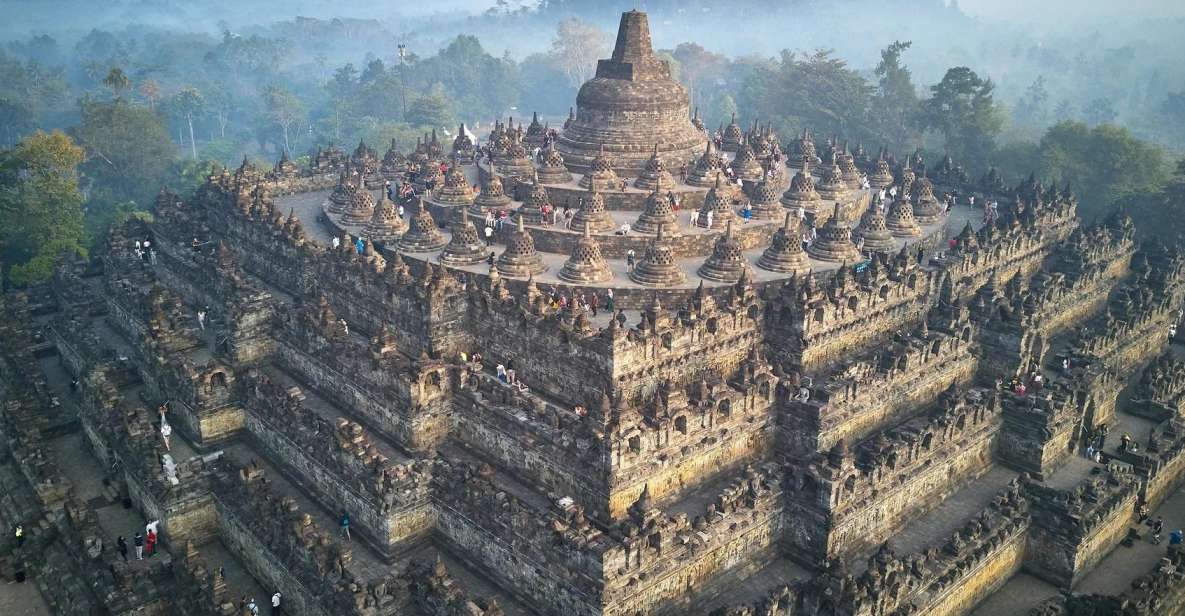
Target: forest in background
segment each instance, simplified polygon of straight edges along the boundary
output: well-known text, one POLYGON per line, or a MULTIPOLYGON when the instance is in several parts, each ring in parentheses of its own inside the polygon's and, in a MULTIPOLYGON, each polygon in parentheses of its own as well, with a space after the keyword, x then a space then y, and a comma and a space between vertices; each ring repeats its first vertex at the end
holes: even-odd
MULTIPOLYGON (((596 59, 608 55, 618 14, 634 4, 554 1, 528 5, 497 2, 484 11, 402 15, 350 3, 307 2, 299 7, 211 0, 202 3, 149 0, 112 2, 103 15, 77 11, 76 1, 27 4, 29 8, 0 34, 0 187, 0 256, 6 282, 27 282, 48 274, 46 251, 83 250, 114 221, 147 208, 161 184, 188 191, 216 164, 233 164, 245 156, 270 166, 283 150, 298 159, 316 147, 366 142, 381 149, 393 138, 407 150, 424 131, 436 129, 448 137, 462 120, 479 129, 509 115, 521 119, 536 111, 555 125, 563 120, 580 84, 593 75, 596 59), (40 173, 49 184, 61 172, 62 184, 49 186, 27 181, 40 173), (50 189, 64 197, 56 205, 36 195, 50 189), (61 129, 62 138, 32 134, 61 129)), ((835 135, 874 150, 884 145, 901 154, 921 147, 932 160, 949 152, 975 176, 994 165, 1012 182, 1032 173, 1071 186, 1081 199, 1088 219, 1120 204, 1171 222, 1181 211, 1184 167, 1174 162, 1185 148, 1185 69, 1181 65, 1180 19, 1138 19, 1094 24, 1003 22, 973 18, 938 0, 905 0, 890 7, 868 0, 798 1, 777 7, 741 0, 724 9, 714 2, 647 2, 655 43, 711 127, 736 120, 771 124, 786 139, 807 127, 818 136, 835 135)))

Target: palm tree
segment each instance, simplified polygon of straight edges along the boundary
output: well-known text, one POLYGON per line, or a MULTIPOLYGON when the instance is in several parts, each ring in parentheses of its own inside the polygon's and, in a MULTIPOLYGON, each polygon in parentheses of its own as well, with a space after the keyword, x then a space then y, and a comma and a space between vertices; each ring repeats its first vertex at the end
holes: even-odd
POLYGON ((198 113, 204 104, 204 100, 200 92, 195 87, 186 87, 179 91, 175 96, 175 100, 178 110, 184 115, 188 125, 191 148, 191 152, 193 160, 197 160, 196 149, 196 144, 194 139, 193 118, 196 113, 198 113))
POLYGON ((115 99, 120 99, 122 93, 131 88, 131 82, 127 75, 118 67, 112 67, 103 81, 103 85, 110 89, 115 99))
POLYGON ((150 109, 151 110, 155 108, 155 103, 160 97, 160 91, 159 84, 153 80, 149 79, 143 82, 139 88, 139 92, 146 100, 150 109))

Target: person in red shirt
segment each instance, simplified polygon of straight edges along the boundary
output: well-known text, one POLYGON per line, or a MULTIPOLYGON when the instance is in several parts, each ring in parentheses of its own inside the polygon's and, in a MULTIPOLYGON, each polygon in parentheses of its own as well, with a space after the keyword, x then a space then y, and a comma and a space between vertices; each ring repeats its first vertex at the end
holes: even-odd
POLYGON ((150 557, 154 554, 156 541, 157 541, 157 534, 153 530, 149 530, 145 538, 145 549, 146 555, 150 557))

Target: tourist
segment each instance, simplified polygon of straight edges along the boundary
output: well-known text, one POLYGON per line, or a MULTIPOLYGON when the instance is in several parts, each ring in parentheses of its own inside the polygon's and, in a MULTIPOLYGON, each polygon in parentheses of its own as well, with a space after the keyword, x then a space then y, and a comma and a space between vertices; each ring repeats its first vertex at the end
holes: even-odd
POLYGON ((357 237, 354 243, 357 254, 362 255, 365 251, 365 242, 361 237, 357 237))
POLYGON ((1062 359, 1062 370, 1065 371, 1069 371, 1071 363, 1070 359, 1071 358, 1067 357, 1062 359))
POLYGON ((1177 545, 1181 545, 1183 538, 1183 531, 1180 529, 1176 529, 1170 533, 1170 546, 1177 545))
POLYGON ((124 562, 128 562, 128 545, 123 535, 117 537, 117 546, 120 553, 121 557, 124 562))
POLYGON ((335 236, 332 239, 332 246, 335 250, 339 248, 341 243, 341 239, 335 236))
POLYGON ((924 247, 919 246, 917 250, 917 262, 919 265, 923 264, 924 258, 924 247))
POLYGON ((271 604, 272 608, 271 613, 272 615, 276 615, 281 613, 281 593, 278 591, 272 595, 271 600, 271 604))
POLYGON ((25 539, 24 531, 22 525, 17 524, 14 529, 14 537, 18 546, 23 546, 25 539))
POLYGON ((1086 458, 1093 460, 1095 451, 1093 445, 1088 445, 1086 449, 1086 458))
POLYGON ((248 603, 247 608, 251 616, 258 616, 258 607, 254 598, 251 598, 248 603))
POLYGON ((487 224, 484 229, 484 234, 487 247, 491 247, 492 243, 493 227, 489 224, 487 224))
POLYGON ((594 318, 598 316, 598 309, 599 299, 595 291, 592 295, 592 300, 590 304, 591 311, 594 318))
POLYGON ((155 249, 150 249, 148 253, 149 261, 151 265, 155 266, 157 261, 155 249))
POLYGON ((164 446, 167 451, 171 451, 170 442, 170 438, 172 430, 171 425, 167 422, 162 422, 160 429, 160 432, 164 446))
POLYGON ((627 273, 629 273, 633 271, 635 264, 635 259, 636 257, 635 252, 632 248, 627 251, 626 257, 627 273))
POLYGON ((136 552, 137 560, 143 560, 144 540, 141 534, 138 531, 133 538, 133 543, 136 552))
POLYGON ((398 207, 397 212, 398 217, 402 219, 405 218, 405 209, 403 205, 399 203, 398 207))
POLYGON ((1121 436, 1120 446, 1117 451, 1120 453, 1126 452, 1131 446, 1132 440, 1129 434, 1125 433, 1121 436))
POLYGON ((671 206, 673 212, 677 214, 678 213, 680 204, 678 199, 674 193, 668 190, 667 198, 671 206))
POLYGON ((349 331, 348 324, 344 318, 339 320, 339 323, 341 326, 344 334, 347 338, 349 335, 349 331))
POLYGON ((742 208, 741 213, 742 217, 746 223, 750 221, 752 217, 752 211, 751 202, 746 202, 742 208))
POLYGON ((508 383, 508 377, 506 368, 503 364, 499 363, 496 367, 496 372, 498 380, 504 384, 508 383))
MULTIPOLYGON (((495 264, 495 253, 491 250, 487 257, 487 262, 490 267, 493 267, 495 264)), ((488 247, 488 240, 487 245, 488 247)))
POLYGON ((692 210, 690 217, 690 226, 694 227, 697 226, 699 214, 697 210, 692 210))
POLYGON ((709 229, 713 227, 714 212, 710 210, 706 214, 706 222, 705 227, 709 229))
POLYGON ((148 557, 152 557, 154 555, 157 538, 155 531, 150 528, 147 533, 146 537, 144 539, 144 552, 148 557))
POLYGON ((679 171, 680 181, 685 184, 687 177, 688 167, 686 162, 682 162, 680 166, 679 171))
POLYGON ((1164 522, 1163 517, 1159 516, 1153 524, 1152 529, 1151 543, 1155 545, 1160 543, 1160 536, 1163 530, 1164 522))
POLYGON ((517 381, 515 369, 509 368, 506 371, 506 382, 511 385, 516 385, 517 381))
POLYGON ((339 522, 340 531, 347 541, 351 541, 350 530, 350 518, 347 512, 343 510, 340 515, 339 522))
POLYGON ((620 226, 617 235, 625 236, 629 234, 630 230, 630 225, 627 221, 620 226))
POLYGON ((618 323, 620 327, 625 327, 627 320, 626 316, 623 309, 619 309, 616 316, 614 317, 618 323))
POLYGON ((197 317, 200 329, 204 332, 205 326, 205 322, 206 314, 204 310, 200 309, 197 312, 197 317))
POLYGON ((606 311, 612 313, 614 309, 614 299, 613 288, 608 288, 606 294, 606 311))

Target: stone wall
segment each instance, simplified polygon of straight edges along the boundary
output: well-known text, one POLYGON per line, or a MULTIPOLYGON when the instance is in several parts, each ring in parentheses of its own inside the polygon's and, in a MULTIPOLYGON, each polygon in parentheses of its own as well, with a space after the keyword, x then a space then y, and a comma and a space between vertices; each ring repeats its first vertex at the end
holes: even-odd
POLYGON ((1032 574, 1068 590, 1081 579, 1125 537, 1134 514, 1139 491, 1132 478, 1112 475, 1104 479, 1098 478, 1089 480, 1073 492, 1060 491, 1035 484, 1027 484, 1034 521, 1024 568, 1032 574))
POLYGON ((804 403, 800 389, 787 388, 782 399, 783 413, 782 437, 790 454, 801 456, 831 449, 838 441, 856 442, 915 413, 919 405, 925 404, 953 385, 960 386, 968 382, 975 372, 977 361, 973 345, 962 338, 939 333, 901 334, 886 347, 875 350, 873 354, 846 361, 829 374, 815 376, 804 403))

